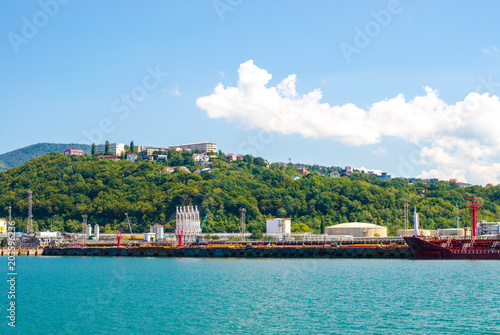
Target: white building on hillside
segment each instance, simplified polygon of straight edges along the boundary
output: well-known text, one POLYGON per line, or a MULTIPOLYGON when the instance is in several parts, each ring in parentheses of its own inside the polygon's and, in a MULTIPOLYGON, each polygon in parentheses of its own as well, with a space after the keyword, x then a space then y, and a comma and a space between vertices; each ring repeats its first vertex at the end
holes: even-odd
MULTIPOLYGON (((125 145, 122 143, 110 143, 110 149, 113 153, 116 156, 120 156, 125 149, 125 145)), ((103 153, 104 155, 108 155, 107 154, 105 151, 105 144, 100 144, 96 146, 96 153, 103 153)))
POLYGON ((179 145, 171 146, 167 149, 172 150, 199 150, 203 153, 212 152, 217 152, 217 147, 216 143, 208 142, 199 142, 201 143, 183 144, 179 145))
POLYGON ((194 161, 199 162, 208 162, 210 161, 210 157, 206 154, 192 154, 194 161))

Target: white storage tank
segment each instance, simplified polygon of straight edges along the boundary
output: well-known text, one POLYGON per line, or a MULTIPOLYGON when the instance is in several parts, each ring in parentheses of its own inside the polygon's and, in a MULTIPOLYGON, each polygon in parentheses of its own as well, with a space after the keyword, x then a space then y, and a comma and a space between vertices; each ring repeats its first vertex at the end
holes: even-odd
POLYGON ((355 237, 387 237, 387 228, 385 227, 369 223, 357 222, 351 222, 339 224, 325 228, 325 235, 349 235, 355 237))
POLYGON ((94 234, 97 240, 99 239, 100 235, 100 228, 98 224, 95 224, 94 227, 94 234))
POLYGON ((266 220, 267 226, 266 234, 290 234, 291 232, 291 219, 289 218, 275 218, 274 219, 270 219, 266 220))
POLYGON ((437 234, 440 236, 464 236, 464 229, 462 228, 451 228, 447 229, 439 229, 437 230, 437 234))
MULTIPOLYGON (((439 232, 435 230, 423 229, 418 229, 419 233, 418 236, 425 237, 433 237, 437 235, 438 233, 439 232)), ((414 235, 414 229, 401 229, 397 231, 397 235, 401 237, 409 237, 414 235)), ((452 229, 455 230, 457 229, 452 229)))

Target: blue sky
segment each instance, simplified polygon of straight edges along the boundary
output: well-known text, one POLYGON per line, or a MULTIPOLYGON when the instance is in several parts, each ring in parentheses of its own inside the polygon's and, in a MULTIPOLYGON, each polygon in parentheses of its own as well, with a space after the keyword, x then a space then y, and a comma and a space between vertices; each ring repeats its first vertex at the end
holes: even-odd
POLYGON ((0 22, 1 92, 0 109, 4 141, 0 141, 0 153, 39 142, 65 143, 106 140, 117 142, 162 146, 201 141, 214 141, 225 152, 250 153, 275 161, 287 161, 326 165, 362 167, 387 171, 393 175, 450 178, 481 184, 500 182, 500 144, 495 126, 500 120, 499 102, 500 76, 499 3, 492 1, 477 2, 469 1, 253 1, 243 0, 189 1, 41 1, 6 1, 0 22), (292 92, 276 90, 278 85, 291 75, 292 92), (316 90, 320 90, 321 98, 308 103, 304 97, 316 90), (222 86, 220 94, 213 94, 219 82, 222 86), (245 88, 237 83, 249 81, 245 88))

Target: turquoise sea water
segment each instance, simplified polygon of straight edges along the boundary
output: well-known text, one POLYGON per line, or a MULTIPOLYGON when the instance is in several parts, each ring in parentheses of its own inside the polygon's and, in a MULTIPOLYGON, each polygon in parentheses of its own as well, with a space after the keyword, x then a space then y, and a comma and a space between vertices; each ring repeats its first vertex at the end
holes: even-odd
MULTIPOLYGON (((8 287, 5 281, 1 302, 2 317, 1 334, 278 334, 500 334, 500 261, 341 260, 287 259, 202 259, 17 257, 16 306, 16 329, 7 326, 7 299, 8 287)), ((0 257, 0 264, 7 275, 7 257, 0 257)))

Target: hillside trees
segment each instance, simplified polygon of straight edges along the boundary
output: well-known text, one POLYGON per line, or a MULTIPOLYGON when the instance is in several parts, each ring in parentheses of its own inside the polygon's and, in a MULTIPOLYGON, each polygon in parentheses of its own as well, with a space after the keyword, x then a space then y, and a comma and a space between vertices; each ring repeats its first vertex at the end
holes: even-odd
MULTIPOLYGON (((462 189, 452 183, 442 182, 426 185, 422 183, 409 184, 401 179, 382 181, 356 176, 353 180, 346 178, 332 178, 321 176, 319 170, 294 181, 291 177, 297 175, 296 166, 272 163, 268 168, 263 160, 248 155, 241 161, 228 161, 222 156, 212 162, 213 173, 203 172, 199 175, 178 170, 173 173, 165 173, 165 163, 142 161, 113 161, 86 156, 78 157, 67 157, 57 152, 34 159, 0 174, 0 217, 7 216, 10 204, 17 221, 22 223, 27 213, 27 189, 33 189, 33 214, 40 230, 50 229, 50 221, 59 229, 70 231, 81 231, 81 214, 88 214, 88 223, 101 225, 108 230, 116 230, 127 224, 123 213, 128 212, 134 231, 147 231, 149 226, 155 223, 164 223, 167 231, 174 231, 175 206, 199 206, 201 217, 210 212, 204 231, 209 232, 239 232, 239 207, 247 208, 247 226, 249 231, 265 230, 265 219, 273 217, 291 217, 295 232, 313 231, 319 233, 327 226, 348 221, 370 222, 387 226, 393 235, 403 224, 401 199, 408 197, 411 209, 415 205, 421 214, 421 225, 425 228, 455 227, 454 216, 455 202, 460 208, 460 215, 467 224, 471 217, 466 207, 466 197, 483 197, 485 206, 480 212, 480 219, 499 221, 500 191, 498 187, 473 187, 462 189)), ((186 166, 191 172, 199 168, 199 163, 195 163, 190 152, 168 151, 168 166, 186 166)))

